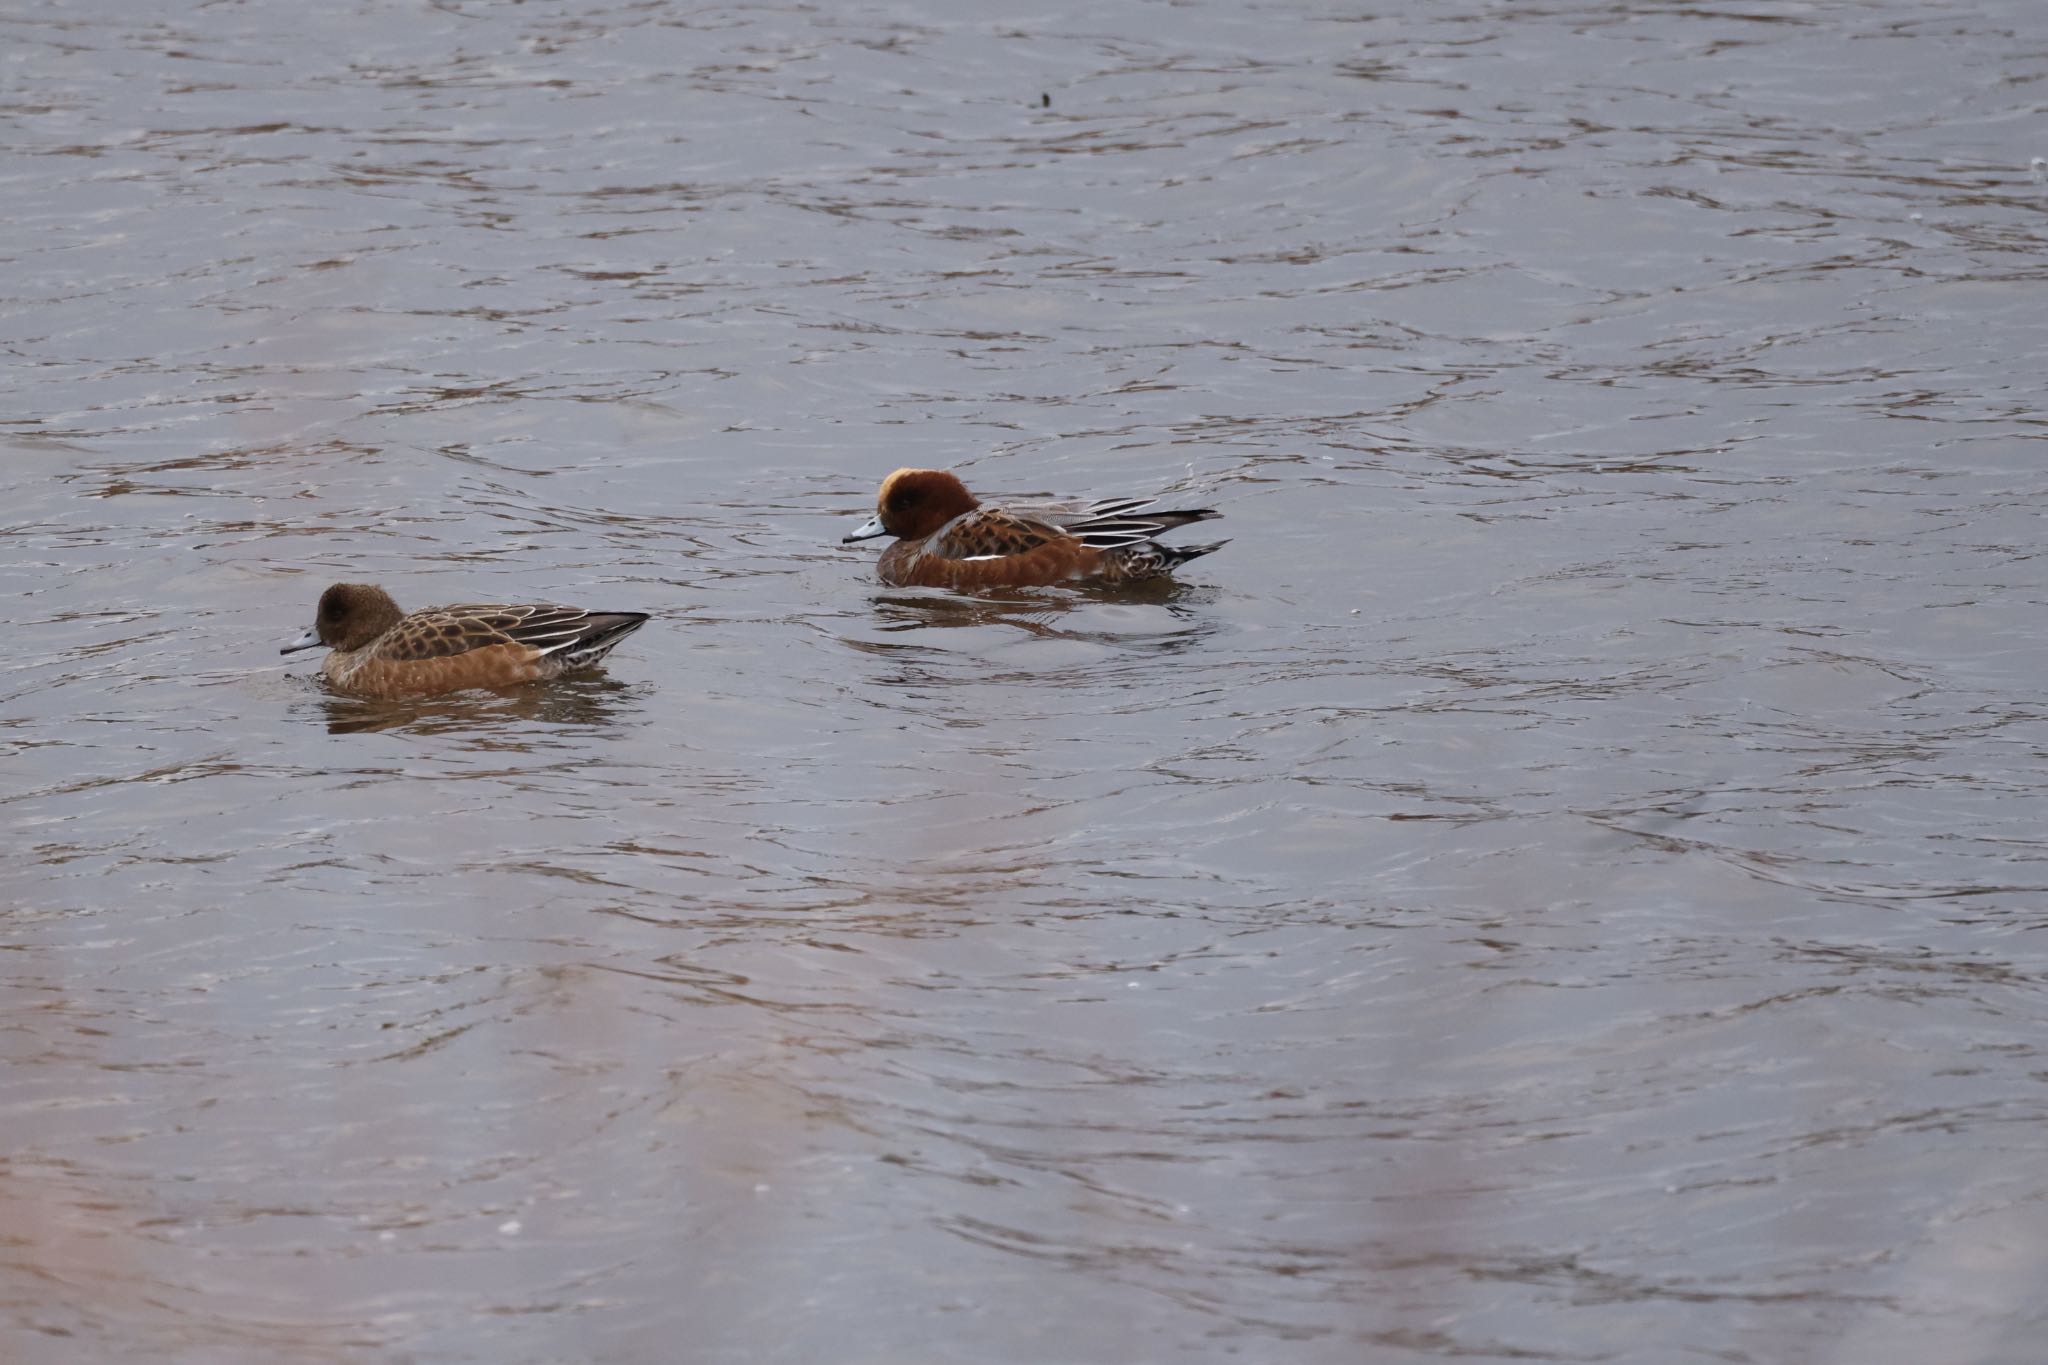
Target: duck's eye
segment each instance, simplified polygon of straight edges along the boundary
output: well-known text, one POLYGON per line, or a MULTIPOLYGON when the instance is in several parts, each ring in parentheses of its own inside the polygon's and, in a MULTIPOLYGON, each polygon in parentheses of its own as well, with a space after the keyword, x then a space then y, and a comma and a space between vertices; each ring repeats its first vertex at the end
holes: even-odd
POLYGON ((892 492, 889 502, 892 509, 899 510, 915 505, 922 498, 922 490, 912 486, 897 489, 892 492))

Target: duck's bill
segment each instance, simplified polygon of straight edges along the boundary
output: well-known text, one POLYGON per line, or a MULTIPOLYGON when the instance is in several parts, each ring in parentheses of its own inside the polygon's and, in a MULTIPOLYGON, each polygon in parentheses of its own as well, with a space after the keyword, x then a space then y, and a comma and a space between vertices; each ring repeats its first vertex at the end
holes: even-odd
POLYGON ((291 644, 280 649, 280 655, 286 655, 319 646, 321 642, 315 629, 308 629, 304 634, 291 644))
POLYGON ((876 537, 885 534, 879 515, 865 522, 852 532, 844 537, 841 543, 849 543, 876 537))

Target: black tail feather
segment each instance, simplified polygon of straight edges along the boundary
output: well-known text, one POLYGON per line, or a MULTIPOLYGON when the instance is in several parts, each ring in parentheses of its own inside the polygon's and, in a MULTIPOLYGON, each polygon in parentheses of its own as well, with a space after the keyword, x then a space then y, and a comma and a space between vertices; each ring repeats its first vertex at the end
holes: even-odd
POLYGON ((1177 546, 1158 545, 1158 550, 1173 564, 1177 565, 1216 551, 1231 542, 1227 539, 1206 544, 1177 546))
POLYGON ((1220 518, 1223 514, 1214 509, 1184 509, 1169 511, 1149 511, 1139 514, 1143 520, 1154 524, 1157 533, 1201 521, 1220 518))
POLYGON ((566 668, 587 667, 600 661, 622 640, 645 624, 651 618, 649 613, 607 613, 592 613, 589 627, 579 639, 560 655, 566 668))

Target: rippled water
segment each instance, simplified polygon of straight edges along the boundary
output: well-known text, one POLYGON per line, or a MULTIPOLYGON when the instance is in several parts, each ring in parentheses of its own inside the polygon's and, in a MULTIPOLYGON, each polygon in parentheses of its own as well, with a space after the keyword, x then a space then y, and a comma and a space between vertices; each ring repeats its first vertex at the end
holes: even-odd
POLYGON ((2048 1329, 2047 580, 2047 14, 2037 1, 1634 4, 593 5, 23 4, 1 18, 4 217, 5 915, 0 920, 0 1344, 8 1361, 1603 1361, 2030 1362, 2048 1329), (952 465, 984 492, 1175 493, 1222 507, 1233 543, 1165 591, 963 597, 877 588, 873 547, 837 544, 898 464, 952 465), (276 653, 341 577, 384 582, 403 603, 549 599, 658 613, 597 679, 404 706, 336 699, 276 653))

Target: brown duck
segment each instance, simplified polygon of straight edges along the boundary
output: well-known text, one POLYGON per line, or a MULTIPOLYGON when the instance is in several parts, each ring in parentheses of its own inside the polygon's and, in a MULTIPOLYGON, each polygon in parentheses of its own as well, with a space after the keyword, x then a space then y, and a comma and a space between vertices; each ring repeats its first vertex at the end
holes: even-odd
POLYGON ((553 605, 451 605, 404 613, 386 592, 374 585, 342 583, 329 587, 320 597, 314 624, 303 637, 279 651, 284 654, 325 645, 331 649, 320 670, 337 690, 369 698, 417 697, 467 688, 491 688, 550 678, 598 664, 610 650, 649 619, 646 613, 598 612, 553 605))
POLYGON ((884 535, 898 538, 879 559, 879 578, 890 586, 935 586, 966 589, 1048 585, 1069 582, 1123 583, 1168 576, 1177 566, 1221 547, 1225 542, 1175 547, 1162 545, 1151 537, 1180 526, 1221 516, 1213 509, 1153 510, 1153 497, 985 504, 970 493, 956 475, 942 470, 902 469, 890 474, 879 490, 876 516, 845 537, 843 543, 884 535))

